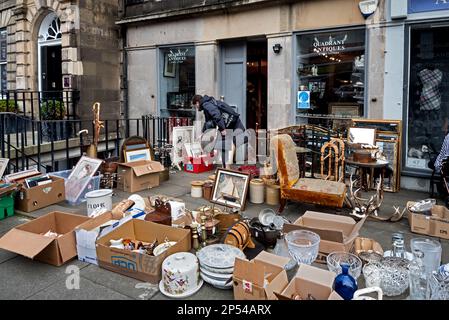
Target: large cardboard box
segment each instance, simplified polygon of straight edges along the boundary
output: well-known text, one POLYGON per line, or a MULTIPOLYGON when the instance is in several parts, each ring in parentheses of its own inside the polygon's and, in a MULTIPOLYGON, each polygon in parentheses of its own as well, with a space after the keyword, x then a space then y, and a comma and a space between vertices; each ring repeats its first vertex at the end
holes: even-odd
POLYGON ((76 245, 78 257, 79 260, 85 262, 93 264, 98 265, 97 259, 96 248, 96 240, 100 235, 104 235, 111 231, 120 225, 120 221, 124 216, 120 214, 114 214, 111 212, 107 212, 90 220, 80 225, 75 229, 76 239, 76 245), (112 225, 104 230, 99 231, 99 227, 111 221, 113 222, 112 225))
POLYGON ((16 209, 21 211, 28 212, 32 212, 37 210, 48 206, 54 204, 61 202, 65 200, 65 182, 63 178, 58 177, 54 176, 50 176, 52 182, 48 184, 37 186, 30 188, 22 188, 17 194, 15 203, 16 209))
POLYGON ((284 225, 284 232, 289 232, 293 230, 301 230, 299 229, 309 230, 318 234, 321 238, 319 251, 323 256, 333 252, 338 251, 350 252, 353 246, 355 239, 359 236, 359 231, 362 227, 366 219, 366 218, 356 222, 353 218, 349 217, 310 211, 307 211, 306 213, 292 224, 288 224, 284 225))
POLYGON ((133 219, 123 224, 106 235, 99 238, 96 246, 98 263, 100 267, 146 282, 157 283, 161 280, 161 266, 165 258, 174 253, 191 251, 191 241, 190 230, 175 228, 142 220, 133 219), (178 242, 177 243, 159 256, 151 256, 130 251, 113 248, 109 248, 111 239, 122 239, 120 238, 137 240, 147 242, 153 242, 156 238, 159 243, 163 243, 167 239, 178 242))
POLYGON ((0 239, 0 248, 20 255, 56 266, 60 266, 77 256, 75 234, 74 229, 81 224, 89 220, 86 216, 75 215, 61 212, 53 212, 46 215, 14 228, 0 239), (52 238, 44 236, 48 231, 56 232, 62 236, 56 238, 52 238))
POLYGON ((154 161, 135 161, 137 162, 124 163, 120 163, 118 167, 118 188, 126 192, 132 193, 148 189, 159 186, 160 182, 160 172, 164 171, 164 167, 160 162, 154 161))
POLYGON ((333 289, 333 284, 336 276, 335 273, 315 267, 303 264, 301 264, 296 275, 295 276, 284 290, 280 292, 276 291, 275 294, 279 300, 294 300, 294 297, 298 295, 304 300, 308 299, 309 296, 316 300, 344 300, 333 289))
MULTIPOLYGON (((431 211, 431 215, 426 215, 419 213, 414 213, 408 209, 408 217, 410 226, 412 232, 425 235, 433 236, 445 239, 449 239, 449 211, 446 207, 438 205, 434 205, 431 211)), ((406 208, 410 208, 414 203, 408 203, 406 208)))
POLYGON ((276 300, 275 291, 281 292, 288 284, 288 279, 287 274, 283 266, 289 262, 288 258, 282 257, 263 251, 251 261, 236 258, 234 268, 233 278, 234 300, 276 300))

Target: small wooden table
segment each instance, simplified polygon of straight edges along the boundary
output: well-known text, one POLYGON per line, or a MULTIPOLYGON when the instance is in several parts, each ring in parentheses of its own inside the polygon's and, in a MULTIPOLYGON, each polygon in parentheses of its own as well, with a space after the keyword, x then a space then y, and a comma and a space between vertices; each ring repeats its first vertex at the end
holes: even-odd
POLYGON ((378 160, 374 162, 370 162, 366 163, 355 161, 352 159, 347 159, 345 164, 352 166, 357 167, 358 172, 359 171, 361 186, 364 191, 369 191, 374 181, 374 169, 381 169, 381 189, 383 190, 385 172, 390 162, 383 160, 378 160))

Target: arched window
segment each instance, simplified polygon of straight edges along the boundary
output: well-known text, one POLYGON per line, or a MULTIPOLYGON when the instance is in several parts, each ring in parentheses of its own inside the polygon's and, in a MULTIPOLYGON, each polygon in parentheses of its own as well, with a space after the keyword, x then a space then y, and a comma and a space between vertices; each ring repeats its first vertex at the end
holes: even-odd
POLYGON ((39 42, 45 42, 49 41, 60 40, 62 35, 61 30, 61 23, 59 18, 53 13, 51 13, 44 19, 41 25, 39 35, 39 42))

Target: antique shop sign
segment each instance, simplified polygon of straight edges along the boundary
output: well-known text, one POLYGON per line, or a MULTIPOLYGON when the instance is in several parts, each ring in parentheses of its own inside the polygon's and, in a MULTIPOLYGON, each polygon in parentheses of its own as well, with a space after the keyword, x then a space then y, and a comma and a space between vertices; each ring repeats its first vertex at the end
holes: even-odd
POLYGON ((184 62, 187 58, 187 54, 189 50, 190 49, 183 49, 185 50, 179 49, 175 50, 170 50, 168 54, 168 61, 173 64, 179 64, 184 62))
POLYGON ((443 10, 449 10, 449 0, 408 0, 408 13, 410 14, 414 13, 425 12, 443 10))
POLYGON ((315 52, 320 53, 332 54, 336 54, 346 49, 346 42, 348 38, 347 34, 339 38, 331 36, 330 34, 328 38, 321 40, 317 37, 314 38, 313 47, 315 52))

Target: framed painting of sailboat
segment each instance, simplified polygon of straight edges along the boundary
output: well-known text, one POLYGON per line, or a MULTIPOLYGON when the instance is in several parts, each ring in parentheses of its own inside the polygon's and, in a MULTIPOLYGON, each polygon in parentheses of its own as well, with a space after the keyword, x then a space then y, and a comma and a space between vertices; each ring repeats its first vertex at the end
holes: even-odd
POLYGON ((212 196, 210 201, 214 203, 239 210, 244 210, 250 181, 250 175, 241 172, 219 168, 216 172, 216 177, 212 196))

